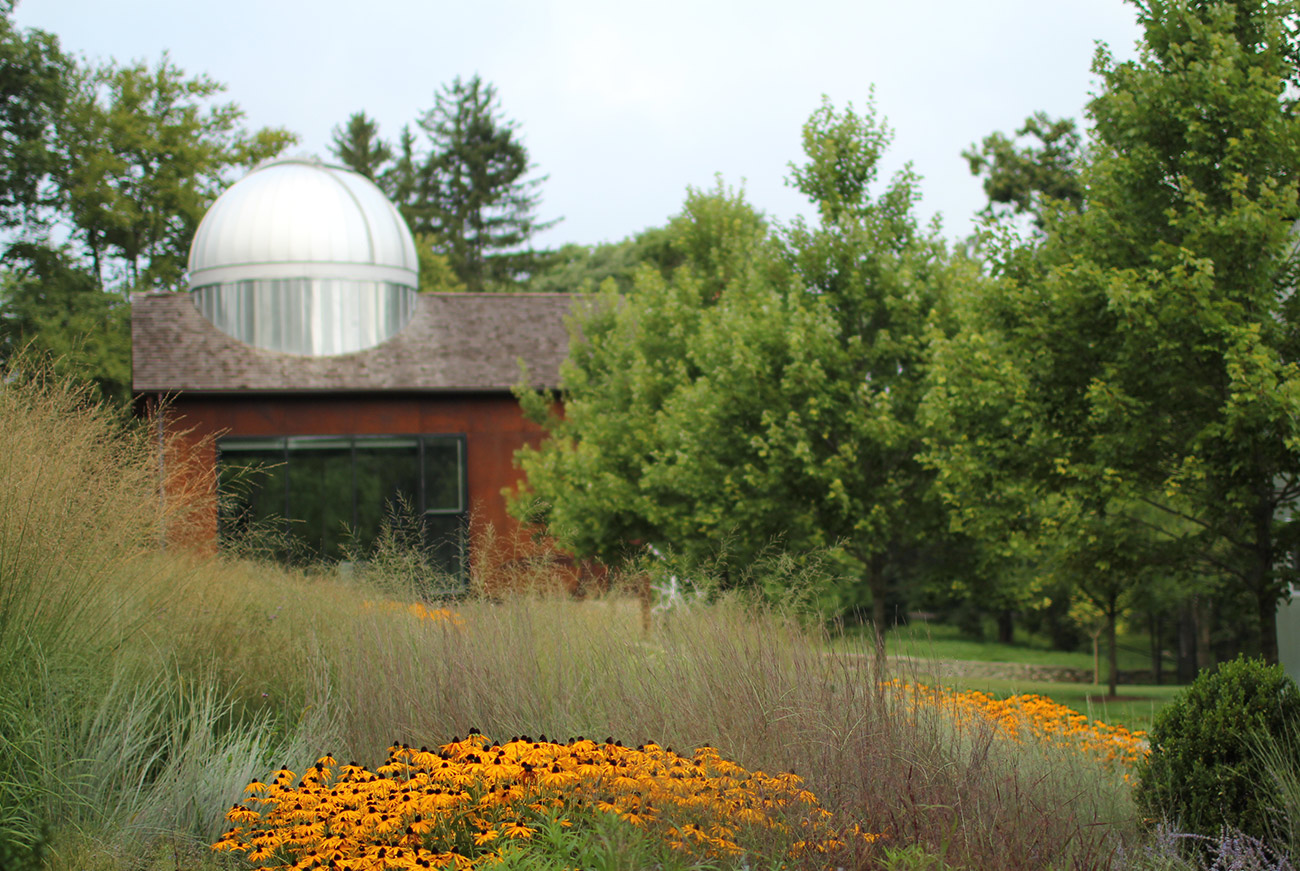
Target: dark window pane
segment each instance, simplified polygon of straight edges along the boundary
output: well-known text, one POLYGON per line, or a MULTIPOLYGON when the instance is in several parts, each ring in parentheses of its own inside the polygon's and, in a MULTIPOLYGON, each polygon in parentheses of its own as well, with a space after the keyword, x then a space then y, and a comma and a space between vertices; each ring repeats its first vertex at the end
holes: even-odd
POLYGON ((446 579, 448 588, 463 583, 466 558, 465 522, 462 514, 425 514, 425 537, 430 566, 446 579))
POLYGON ((462 498, 462 440, 454 438, 425 438, 425 510, 463 511, 462 498))
POLYGON ((360 439, 356 440, 356 465, 357 511, 356 542, 362 553, 372 548, 385 521, 391 522, 399 541, 407 541, 419 547, 419 444, 417 439, 360 439))
POLYGON ((394 522, 399 546, 424 549, 430 570, 429 593, 445 592, 463 586, 468 559, 464 494, 464 439, 444 436, 324 437, 303 436, 284 438, 226 438, 219 441, 218 485, 221 498, 220 531, 224 541, 270 533, 271 549, 284 558, 336 560, 349 557, 369 558, 385 521, 394 522))
POLYGON ((238 443, 223 443, 219 445, 218 483, 219 534, 222 542, 258 546, 267 542, 277 554, 284 529, 286 468, 282 440, 243 440, 238 443))
POLYGON ((293 438, 289 440, 288 499, 289 534, 300 545, 302 558, 334 560, 344 558, 343 549, 354 523, 353 510, 353 481, 350 439, 321 439, 293 438))

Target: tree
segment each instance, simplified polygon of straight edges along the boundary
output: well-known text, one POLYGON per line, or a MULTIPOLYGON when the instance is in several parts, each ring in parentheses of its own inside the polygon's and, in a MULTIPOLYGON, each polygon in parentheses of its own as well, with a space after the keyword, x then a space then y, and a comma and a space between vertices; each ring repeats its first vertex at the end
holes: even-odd
POLYGON ((59 206, 73 234, 86 251, 99 287, 118 287, 124 292, 179 287, 193 235, 208 206, 233 179, 232 174, 280 152, 296 139, 282 129, 263 129, 250 134, 240 128, 242 113, 234 104, 214 104, 210 101, 225 88, 207 77, 189 78, 164 55, 156 66, 112 64, 80 71, 57 129, 61 165, 58 172, 59 206))
POLYGON ((615 556, 638 541, 705 559, 724 545, 737 573, 773 542, 795 553, 828 552, 849 580, 837 591, 842 608, 869 603, 878 630, 887 623, 890 588, 915 579, 917 544, 946 524, 927 494, 928 477, 914 459, 920 440, 914 417, 926 364, 925 334, 952 283, 975 279, 974 267, 951 258, 934 230, 922 232, 910 211, 916 198, 916 176, 902 171, 877 198, 870 191, 890 132, 872 113, 838 112, 825 103, 804 127, 805 164, 793 169, 792 182, 818 206, 822 220, 770 233, 743 200, 720 188, 709 195, 692 192, 684 215, 669 225, 686 263, 668 278, 643 268, 633 294, 617 300, 610 290, 592 314, 579 319, 563 375, 564 417, 549 419, 550 439, 518 455, 530 489, 515 500, 516 510, 541 504, 540 515, 563 543, 584 554, 615 556))
POLYGON ((413 234, 429 233, 433 184, 431 170, 426 159, 419 154, 416 135, 407 124, 401 129, 396 152, 376 176, 376 182, 396 206, 413 234))
POLYGON ((351 114, 345 127, 336 126, 333 131, 330 149, 333 155, 345 165, 374 182, 378 180, 385 165, 391 161, 394 155, 390 145, 378 137, 378 124, 363 111, 351 114))
POLYGON ((436 95, 435 106, 420 118, 420 127, 428 134, 432 152, 429 158, 428 217, 418 216, 415 231, 430 232, 439 240, 458 278, 473 292, 512 284, 533 266, 533 254, 521 248, 534 234, 555 224, 536 220, 536 210, 540 202, 538 189, 546 177, 529 179, 525 176, 533 169, 515 123, 503 118, 495 88, 475 76, 466 81, 458 77, 436 95))
POLYGON ((1094 64, 1104 86, 1089 108, 1094 125, 1090 162, 1081 175, 1088 196, 1082 211, 1051 214, 1030 253, 1005 245, 995 260, 1001 278, 965 307, 962 332, 938 351, 930 417, 938 425, 930 456, 970 523, 985 528, 1016 521, 1033 537, 1058 505, 1106 534, 1062 527, 1086 571, 1100 571, 1114 545, 1136 564, 1163 563, 1175 572, 1194 565, 1207 585, 1226 580, 1255 604, 1254 642, 1270 661, 1277 661, 1275 607, 1295 574, 1295 503, 1300 494, 1300 340, 1293 236, 1300 171, 1300 132, 1293 96, 1300 76, 1295 37, 1296 3, 1253 0, 1206 3, 1154 0, 1138 7, 1146 38, 1139 59, 1117 65, 1103 49, 1094 64))
POLYGON ((527 473, 527 487, 511 495, 510 506, 516 516, 543 523, 564 545, 579 554, 616 562, 645 544, 663 544, 697 559, 707 558, 713 549, 701 533, 679 538, 692 519, 681 495, 668 491, 649 472, 662 455, 661 428, 671 425, 664 407, 671 395, 701 376, 689 352, 705 312, 725 281, 707 265, 685 259, 685 250, 718 252, 713 262, 745 263, 768 237, 767 223, 742 195, 719 188, 711 192, 689 191, 683 213, 669 222, 670 245, 683 256, 683 265, 668 277, 645 265, 636 273, 634 294, 620 298, 615 281, 605 280, 599 293, 590 296, 570 327, 570 353, 561 370, 564 416, 554 415, 550 399, 524 386, 517 392, 527 412, 551 431, 538 449, 526 448, 516 456, 527 473), (713 245, 702 244, 698 237, 712 233, 713 245))
POLYGON ((685 261, 684 254, 673 246, 672 234, 667 227, 652 227, 617 242, 592 245, 568 244, 541 256, 538 270, 528 280, 527 289, 532 292, 594 292, 607 279, 612 279, 621 294, 633 292, 636 275, 643 265, 649 265, 666 278, 685 261))
POLYGON ((34 353, 51 361, 56 371, 94 384, 102 398, 119 403, 129 402, 131 389, 129 307, 119 295, 100 291, 90 271, 68 251, 39 243, 17 243, 8 250, 0 277, 0 362, 9 360, 19 353, 34 353))
POLYGON ((1026 119, 1024 125, 1015 132, 1015 140, 998 131, 985 138, 978 149, 973 145, 961 154, 968 162, 972 174, 983 177, 983 186, 989 202, 981 213, 989 219, 1008 214, 1031 216, 1039 230, 1044 226, 1044 212, 1051 205, 1076 210, 1082 205, 1084 193, 1079 174, 1084 160, 1081 136, 1073 119, 1053 119, 1045 113, 1039 112, 1026 119), (1032 141, 1028 145, 1018 145, 1016 140, 1027 137, 1032 141))
POLYGON ((67 98, 73 63, 61 50, 55 36, 38 30, 20 31, 13 26, 7 6, 0 10, 0 228, 13 228, 34 222, 51 203, 50 178, 57 164, 55 126, 67 98))
POLYGON ((419 137, 410 126, 403 127, 395 148, 379 137, 378 124, 361 112, 352 114, 345 126, 335 127, 331 151, 344 163, 377 183, 399 210, 418 243, 422 290, 527 290, 526 280, 542 271, 558 269, 568 258, 531 250, 526 245, 533 236, 556 222, 538 222, 539 188, 546 178, 526 178, 533 168, 515 122, 504 119, 495 88, 476 76, 466 81, 458 77, 435 94, 435 106, 420 117, 418 127, 426 134, 428 149, 421 148, 419 137))
POLYGON ((242 131, 238 107, 212 101, 223 88, 205 77, 188 78, 164 56, 156 66, 109 64, 94 68, 83 67, 60 53, 55 39, 38 31, 18 32, 5 14, 0 21, 0 138, 6 144, 0 159, 0 225, 14 231, 0 260, 0 362, 27 347, 56 356, 56 364, 96 382, 105 398, 129 399, 129 293, 178 287, 198 221, 235 172, 276 153, 294 139, 283 130, 242 131))

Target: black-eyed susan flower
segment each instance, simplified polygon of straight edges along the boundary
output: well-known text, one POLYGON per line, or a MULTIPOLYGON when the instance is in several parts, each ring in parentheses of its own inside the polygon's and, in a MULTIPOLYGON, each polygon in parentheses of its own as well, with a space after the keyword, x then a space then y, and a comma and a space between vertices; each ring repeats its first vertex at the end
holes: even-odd
POLYGON ((539 825, 573 828, 572 814, 615 813, 674 847, 704 857, 718 858, 738 851, 735 826, 773 827, 771 808, 782 807, 781 832, 804 825, 810 844, 831 838, 815 798, 794 781, 746 770, 706 747, 687 759, 650 741, 634 748, 612 740, 600 745, 579 737, 564 743, 518 738, 499 746, 474 730, 464 741, 455 739, 435 753, 394 742, 384 765, 372 772, 354 764, 339 767, 335 775, 327 757, 294 788, 287 767, 276 773, 277 785, 267 796, 251 795, 245 802, 266 802, 264 814, 245 810, 264 828, 222 839, 223 849, 274 853, 281 865, 263 863, 264 868, 307 867, 320 858, 320 868, 386 871, 390 868, 481 867, 489 864, 501 841, 529 838, 539 825))

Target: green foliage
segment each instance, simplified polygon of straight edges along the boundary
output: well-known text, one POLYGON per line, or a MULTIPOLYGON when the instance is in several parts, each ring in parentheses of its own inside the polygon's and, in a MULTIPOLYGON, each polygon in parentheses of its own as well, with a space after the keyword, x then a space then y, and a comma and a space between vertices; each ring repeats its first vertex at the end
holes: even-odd
POLYGON ((130 399, 130 307, 117 295, 99 291, 90 272, 67 249, 57 250, 37 243, 17 243, 11 246, 5 259, 8 269, 0 273, 0 361, 8 360, 21 351, 52 360, 55 371, 95 385, 100 397, 125 404, 130 399))
POLYGON ((440 252, 443 247, 435 235, 428 233, 420 233, 414 237, 416 245, 419 268, 418 287, 421 292, 455 292, 464 291, 466 287, 456 274, 447 255, 440 252))
POLYGON ((55 127, 68 96, 73 61, 63 53, 55 36, 39 30, 20 31, 15 28, 6 9, 0 9, 0 143, 0 228, 20 226, 35 217, 50 204, 51 193, 48 182, 58 164, 55 127))
POLYGON ((189 77, 164 55, 157 64, 84 66, 62 54, 55 38, 40 31, 18 31, 6 14, 0 17, 0 198, 0 226, 13 230, 0 262, 0 363, 27 346, 55 356, 62 371, 92 380, 105 398, 125 401, 130 393, 129 293, 180 288, 193 235, 208 206, 238 171, 281 151, 294 137, 279 128, 244 132, 238 107, 216 101, 223 87, 205 76, 189 77))
POLYGON ((1055 206, 1079 209, 1085 197, 1079 173, 1084 160, 1081 136, 1073 119, 1053 119, 1045 113, 1039 112, 1026 119, 1024 125, 1014 132, 1017 138, 1031 137, 1031 143, 1023 146, 999 131, 985 138, 978 149, 973 145, 961 154, 968 162, 972 174, 983 177, 983 187, 989 202, 981 214, 992 219, 1005 214, 1029 214, 1040 229, 1045 225, 1045 210, 1055 206))
POLYGON ((10 871, 42 871, 46 866, 46 855, 49 846, 47 833, 40 833, 34 843, 30 845, 22 844, 6 839, 5 834, 0 831, 0 867, 10 871))
POLYGON ((346 127, 334 127, 329 150, 344 164, 373 182, 377 180, 382 169, 393 157, 391 146, 386 142, 378 138, 378 124, 361 111, 350 115, 346 127))
MULTIPOLYGON (((571 327, 570 356, 561 369, 565 395, 564 418, 553 417, 548 400, 527 388, 518 392, 526 411, 549 426, 553 436, 536 449, 527 448, 519 455, 531 489, 512 495, 512 511, 547 523, 553 534, 575 551, 617 562, 634 543, 683 543, 672 535, 690 529, 694 520, 683 509, 686 499, 653 477, 661 436, 658 430, 674 425, 662 406, 682 384, 695 380, 700 372, 688 353, 712 294, 690 262, 668 279, 644 265, 637 274, 634 294, 627 300, 620 299, 611 283, 590 299, 571 327)), ((758 226, 762 219, 740 194, 719 187, 712 192, 689 191, 688 209, 714 213, 713 227, 758 226)), ((736 244, 751 252, 763 237, 739 237, 733 232, 712 245, 684 239, 694 229, 690 220, 671 223, 672 246, 689 245, 718 254, 723 246, 736 244)), ((712 548, 697 531, 685 540, 697 556, 712 548)))
POLYGON ((1296 568, 1283 558, 1300 534, 1292 510, 1300 488, 1300 335, 1290 229, 1297 215, 1300 122, 1289 94, 1297 79, 1293 30, 1295 3, 1152 3, 1141 9, 1146 44, 1137 60, 1116 64, 1103 49, 1094 64, 1104 86, 1089 108, 1094 136, 1081 177, 1088 198, 1083 210, 1047 212, 1042 237, 1022 244, 1006 234, 989 238, 996 281, 957 301, 961 331, 936 346, 933 385, 924 415, 932 425, 928 457, 961 523, 1003 559, 1030 562, 1042 573, 1065 576, 1104 610, 1118 613, 1152 581, 1193 592, 1227 584, 1252 600, 1256 618, 1246 642, 1276 660, 1275 606, 1296 568))
POLYGON ((668 224, 670 245, 684 260, 669 276, 644 266, 626 299, 607 288, 573 326, 569 358, 562 370, 564 417, 549 417, 547 399, 522 390, 524 406, 551 429, 551 438, 518 454, 530 489, 512 497, 516 514, 545 522, 562 543, 580 553, 615 559, 647 543, 718 569, 725 583, 736 583, 757 556, 775 544, 797 554, 828 553, 840 582, 838 608, 872 604, 876 621, 884 622, 888 589, 914 580, 944 537, 942 513, 927 496, 928 476, 914 460, 920 435, 914 416, 922 391, 927 330, 944 320, 945 299, 954 285, 978 279, 973 266, 949 255, 935 233, 921 231, 910 212, 916 197, 916 176, 904 170, 875 198, 869 192, 889 129, 871 113, 838 112, 825 103, 804 128, 808 164, 794 169, 793 180, 818 206, 823 221, 772 231, 743 197, 719 184, 712 192, 690 191, 683 212, 668 224))
POLYGON ((476 75, 467 80, 457 77, 435 94, 435 105, 418 118, 418 128, 427 135, 427 151, 421 149, 416 132, 408 125, 402 129, 395 148, 378 136, 378 125, 363 112, 353 113, 345 127, 335 127, 331 150, 345 164, 376 182, 397 206, 420 245, 421 289, 440 291, 468 290, 473 292, 527 290, 526 279, 570 259, 527 248, 533 235, 556 224, 537 220, 542 178, 527 177, 534 169, 516 123, 504 117, 495 87, 476 75))
POLYGON ((613 814, 591 809, 571 829, 556 822, 540 825, 533 838, 512 842, 503 848, 499 867, 504 871, 561 871, 579 867, 585 871, 640 871, 649 867, 666 871, 705 871, 732 866, 713 862, 686 859, 657 836, 650 835, 613 814))
POLYGON ((101 287, 115 287, 124 291, 179 288, 194 233, 207 208, 232 179, 231 174, 277 154, 296 139, 280 128, 247 133, 239 125, 243 113, 233 104, 213 103, 224 86, 204 76, 189 78, 164 54, 156 66, 113 64, 80 71, 73 82, 71 97, 57 127, 62 164, 57 178, 61 204, 92 264, 92 273, 101 287))
POLYGON ((569 244, 545 254, 538 271, 530 277, 527 285, 528 291, 568 293, 596 291, 610 278, 620 294, 633 293, 636 274, 644 263, 649 265, 666 278, 685 261, 683 252, 673 244, 674 232, 669 226, 650 228, 618 242, 590 246, 569 244))
POLYGON ((1270 662, 1276 660, 1275 606, 1295 570, 1278 558, 1297 538, 1291 507, 1300 478, 1300 368, 1300 320, 1296 319, 1291 227, 1296 217, 1300 122, 1288 93, 1298 80, 1294 32, 1297 4, 1244 0, 1234 3, 1153 5, 1140 16, 1147 43, 1140 60, 1115 65, 1103 52, 1095 65, 1107 85, 1091 106, 1098 145, 1088 178, 1089 208, 1060 227, 1056 291, 1091 309, 1086 388, 1082 406, 1096 427, 1089 475, 1097 480, 1112 470, 1164 517, 1163 535, 1213 579, 1224 578, 1255 600, 1259 648, 1270 662))
POLYGON ((887 871, 951 871, 951 866, 946 863, 941 855, 936 855, 917 843, 911 845, 885 848, 881 867, 887 871))
POLYGON ((495 87, 475 76, 466 81, 458 77, 436 95, 435 106, 422 116, 419 124, 428 135, 432 149, 427 169, 431 177, 428 229, 438 237, 457 277, 471 292, 506 288, 533 266, 531 253, 519 249, 536 233, 552 224, 539 222, 535 214, 541 198, 537 190, 545 178, 527 179, 526 175, 533 169, 515 123, 503 118, 495 87))
POLYGON ((416 134, 409 125, 405 125, 400 133, 395 153, 391 161, 380 170, 376 180, 388 197, 397 207, 414 235, 431 234, 429 223, 431 219, 432 175, 427 161, 419 152, 416 134))
POLYGON ((1270 834, 1279 803, 1278 790, 1257 750, 1261 736, 1277 738, 1293 734, 1300 723, 1300 688, 1278 667, 1239 657, 1211 672, 1203 672, 1185 693, 1158 713, 1150 734, 1151 754, 1140 769, 1136 799, 1144 814, 1156 820, 1171 820, 1180 830, 1215 837, 1225 825, 1262 839, 1270 834))

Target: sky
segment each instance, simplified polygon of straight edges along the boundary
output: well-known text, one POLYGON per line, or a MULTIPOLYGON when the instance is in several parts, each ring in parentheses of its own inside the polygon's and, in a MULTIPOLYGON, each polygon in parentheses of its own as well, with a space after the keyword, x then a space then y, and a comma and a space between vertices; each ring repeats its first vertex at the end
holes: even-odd
POLYGON ((1134 56, 1139 33, 1134 6, 1121 0, 847 0, 596 2, 592 0, 402 0, 224 0, 220 4, 162 0, 21 0, 13 16, 17 25, 54 32, 64 48, 89 60, 156 63, 164 52, 189 75, 204 74, 228 86, 224 98, 243 109, 247 127, 283 126, 301 137, 293 152, 329 158, 330 131, 363 109, 390 140, 431 106, 441 85, 477 74, 496 87, 504 116, 515 121, 542 183, 539 219, 563 219, 535 239, 541 247, 614 241, 664 222, 680 209, 688 188, 711 188, 719 176, 775 221, 784 222, 813 211, 799 193, 784 184, 791 162, 801 160, 801 127, 825 96, 838 108, 874 103, 895 134, 881 171, 886 178, 908 161, 923 178, 918 213, 926 221, 939 213, 945 236, 964 237, 986 198, 960 153, 996 129, 1010 133, 1033 111, 1079 118, 1098 83, 1090 68, 1099 41, 1120 61, 1134 56))

